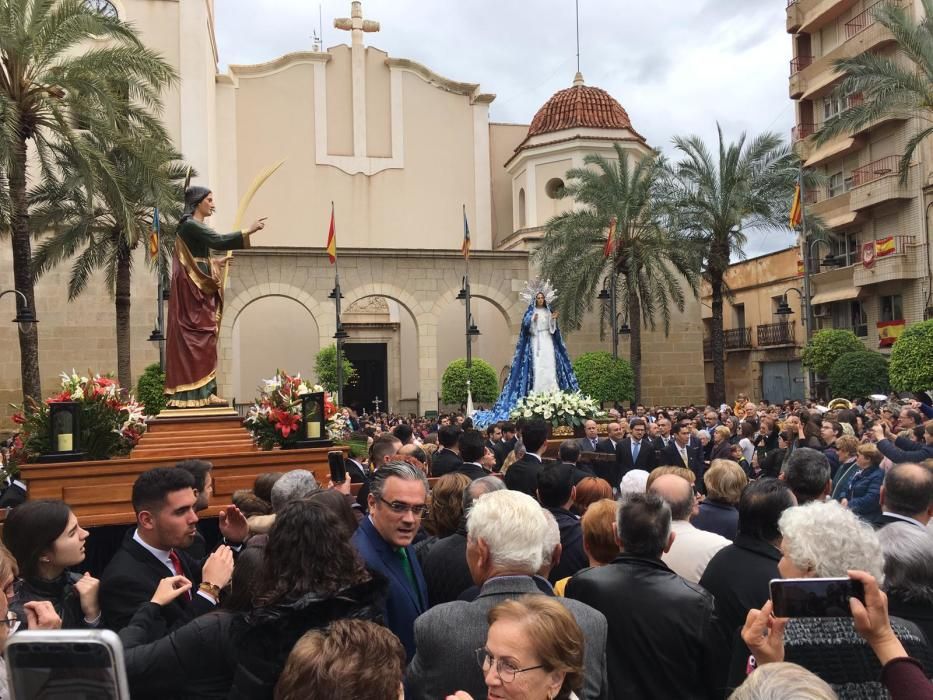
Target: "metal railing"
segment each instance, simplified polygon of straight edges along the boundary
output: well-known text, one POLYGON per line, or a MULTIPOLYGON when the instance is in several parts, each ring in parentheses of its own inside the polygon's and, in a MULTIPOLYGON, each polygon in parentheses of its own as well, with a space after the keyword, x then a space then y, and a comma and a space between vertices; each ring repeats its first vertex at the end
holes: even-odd
POLYGON ((814 134, 816 129, 815 124, 811 123, 801 123, 792 128, 792 142, 795 143, 814 134))
POLYGON ((760 324, 757 327, 757 343, 759 347, 764 347, 794 344, 795 340, 795 324, 792 322, 776 322, 778 323, 760 324))
POLYGON ((860 167, 852 171, 853 186, 857 187, 865 184, 874 181, 898 171, 899 163, 901 159, 901 155, 891 155, 872 162, 864 166, 860 167))
POLYGON ((850 39, 876 22, 875 11, 883 5, 892 5, 896 6, 900 5, 900 0, 880 0, 875 3, 859 14, 855 16, 849 21, 844 24, 845 28, 846 40, 850 39))
POLYGON ((724 348, 727 350, 752 348, 751 333, 751 327, 724 330, 724 348))
POLYGON ((807 55, 802 55, 796 57, 790 61, 790 72, 791 76, 801 71, 813 63, 814 57, 807 55))

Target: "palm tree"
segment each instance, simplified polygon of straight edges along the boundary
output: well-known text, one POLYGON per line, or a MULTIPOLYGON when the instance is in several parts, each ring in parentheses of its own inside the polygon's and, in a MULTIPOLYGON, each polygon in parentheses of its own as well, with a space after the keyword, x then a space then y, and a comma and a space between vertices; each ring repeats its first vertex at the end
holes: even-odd
MULTIPOLYGON (((66 156, 67 174, 85 177, 91 190, 92 171, 111 172, 104 153, 79 140, 72 115, 79 112, 87 121, 80 126, 101 137, 109 133, 129 133, 138 123, 150 120, 160 109, 159 92, 176 79, 173 69, 157 54, 143 46, 133 29, 118 19, 97 12, 82 0, 0 0, 0 218, 0 231, 10 234, 15 288, 25 296, 28 308, 35 310, 34 281, 31 269, 30 212, 27 197, 27 180, 41 182, 55 176, 55 167, 63 162, 55 153, 66 156), (120 97, 110 87, 119 80, 128 86, 131 109, 120 109, 120 97), (27 144, 34 148, 36 166, 27 162, 27 144), (96 40, 103 42, 87 50, 87 45, 96 40)), ((35 325, 27 324, 19 328, 21 375, 24 398, 41 399, 37 333, 35 325)), ((126 219, 130 218, 128 205, 124 205, 126 219)))
MULTIPOLYGON (((560 290, 557 305, 564 327, 570 330, 579 329, 601 283, 615 278, 617 294, 631 326, 630 357, 635 383, 635 402, 641 401, 641 332, 645 323, 654 329, 659 315, 667 333, 669 329, 672 305, 682 312, 686 303, 681 283, 684 279, 695 295, 698 291, 698 261, 684 238, 666 226, 666 208, 659 198, 659 184, 664 173, 664 163, 661 157, 650 154, 634 164, 619 144, 614 144, 617 159, 610 160, 600 155, 587 155, 584 160, 585 167, 571 169, 565 174, 568 182, 561 196, 571 197, 581 206, 554 217, 547 223, 545 235, 534 257, 543 275, 555 281, 560 290), (614 216, 616 220, 616 232, 611 253, 606 255, 606 232, 614 216)), ((615 315, 617 309, 606 309, 606 314, 615 315)))
POLYGON ((921 0, 923 7, 921 20, 917 24, 913 21, 909 6, 902 7, 893 2, 876 4, 871 11, 875 20, 886 28, 894 37, 898 50, 895 54, 884 56, 869 52, 834 62, 835 69, 846 76, 838 88, 839 94, 861 98, 850 100, 851 106, 826 121, 815 137, 817 143, 823 143, 838 135, 852 133, 881 118, 890 116, 906 119, 918 117, 927 122, 927 126, 917 131, 907 142, 899 166, 902 181, 906 181, 913 154, 922 140, 933 133, 933 127, 930 123, 933 112, 933 0, 921 0), (902 55, 909 59, 910 65, 902 65, 898 59, 902 55))
POLYGON ((723 278, 733 257, 743 258, 747 232, 786 227, 794 183, 798 173, 797 159, 776 133, 762 133, 747 143, 744 132, 736 143, 724 144, 721 128, 717 124, 719 147, 716 161, 699 136, 675 137, 674 145, 685 157, 670 168, 669 193, 678 221, 678 228, 690 237, 703 251, 702 275, 711 287, 711 339, 714 383, 711 401, 715 406, 725 402, 724 342, 723 331, 723 298, 729 291, 723 278))
POLYGON ((69 302, 83 293, 94 271, 104 270, 107 288, 115 303, 117 366, 118 378, 122 387, 132 387, 130 316, 131 302, 131 278, 134 254, 141 244, 145 244, 154 226, 154 207, 159 209, 162 235, 159 255, 146 257, 164 280, 171 255, 174 227, 181 214, 186 169, 173 149, 166 134, 159 125, 152 133, 138 128, 127 138, 107 148, 107 160, 115 177, 111 180, 99 173, 94 181, 103 183, 96 192, 89 193, 81 179, 50 179, 30 192, 31 223, 36 233, 50 231, 37 248, 32 260, 33 273, 37 278, 60 263, 73 258, 68 287, 69 302))

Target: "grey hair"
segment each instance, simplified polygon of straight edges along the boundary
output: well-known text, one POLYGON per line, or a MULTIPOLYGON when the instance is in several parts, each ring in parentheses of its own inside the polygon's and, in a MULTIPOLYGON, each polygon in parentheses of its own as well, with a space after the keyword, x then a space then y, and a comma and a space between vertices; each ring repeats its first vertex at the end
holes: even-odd
POLYGON ((403 461, 398 460, 391 461, 379 467, 374 473, 370 482, 370 492, 374 498, 378 499, 382 497, 385 483, 389 478, 394 477, 407 481, 419 481, 423 484, 426 495, 429 491, 429 484, 427 478, 421 470, 403 461))
POLYGON ((550 511, 542 508, 542 512, 547 522, 547 529, 546 534, 542 542, 542 566, 551 567, 554 563, 552 559, 553 554, 557 546, 561 543, 560 529, 555 517, 550 511))
POLYGON ((918 602, 928 605, 933 604, 933 534, 928 530, 906 522, 894 522, 878 530, 878 536, 884 556, 885 590, 888 594, 907 602, 918 602))
POLYGON ((462 509, 465 514, 469 512, 476 500, 487 493, 506 489, 504 481, 500 478, 496 476, 486 476, 475 480, 465 487, 462 497, 462 509))
POLYGON ((827 683, 813 673, 799 665, 787 662, 777 662, 763 665, 749 675, 743 683, 729 696, 729 700, 784 700, 789 697, 798 700, 837 700, 837 695, 827 683))
POLYGON ((516 574, 534 575, 541 567, 543 544, 548 535, 548 523, 538 502, 526 494, 508 489, 489 493, 476 500, 467 517, 468 540, 475 542, 482 539, 487 545, 492 563, 497 569, 516 574))
POLYGON ((271 490, 271 501, 274 512, 279 513, 288 502, 307 497, 320 488, 312 472, 300 469, 287 472, 276 481, 271 490))
POLYGON ((883 578, 883 557, 877 533, 866 523, 834 501, 824 502, 814 502, 789 508, 782 513, 778 525, 783 537, 782 549, 787 557, 799 568, 810 571, 814 577, 847 577, 847 570, 861 570, 869 573, 881 582, 883 578))

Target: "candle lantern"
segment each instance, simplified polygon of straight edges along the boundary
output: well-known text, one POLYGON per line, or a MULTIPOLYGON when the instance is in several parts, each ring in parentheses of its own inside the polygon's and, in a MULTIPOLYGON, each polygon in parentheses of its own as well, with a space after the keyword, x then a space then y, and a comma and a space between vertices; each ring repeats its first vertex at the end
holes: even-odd
POLYGON ((297 447, 319 447, 328 446, 332 444, 327 435, 326 429, 325 406, 325 394, 321 392, 305 394, 301 398, 301 405, 302 427, 301 432, 302 438, 298 440, 297 447))
POLYGON ((85 458, 81 443, 80 420, 80 403, 72 401, 49 402, 49 424, 50 452, 41 456, 38 461, 45 462, 77 461, 85 458))

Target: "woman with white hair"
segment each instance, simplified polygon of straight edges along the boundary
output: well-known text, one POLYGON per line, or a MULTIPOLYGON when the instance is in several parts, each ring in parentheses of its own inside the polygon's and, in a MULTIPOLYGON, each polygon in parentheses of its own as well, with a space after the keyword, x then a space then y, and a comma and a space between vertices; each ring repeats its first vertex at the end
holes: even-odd
MULTIPOLYGON (((878 536, 872 528, 834 501, 814 502, 785 510, 779 521, 782 557, 777 568, 782 578, 811 578, 848 577, 850 571, 864 571, 880 581, 883 569, 882 551, 878 536)), ((822 618, 794 618, 787 620, 784 635, 785 660, 799 664, 827 682, 841 698, 886 697, 881 681, 881 665, 870 647, 856 631, 852 617, 826 617, 822 618)), ((920 661, 926 669, 933 670, 933 655, 920 629, 912 623, 898 618, 891 618, 891 628, 910 656, 920 661)))

